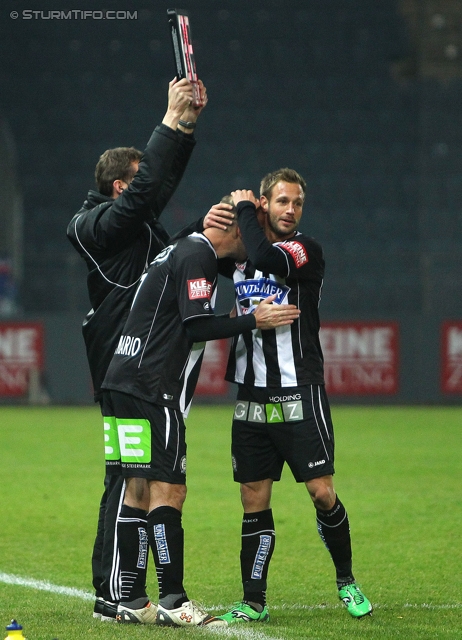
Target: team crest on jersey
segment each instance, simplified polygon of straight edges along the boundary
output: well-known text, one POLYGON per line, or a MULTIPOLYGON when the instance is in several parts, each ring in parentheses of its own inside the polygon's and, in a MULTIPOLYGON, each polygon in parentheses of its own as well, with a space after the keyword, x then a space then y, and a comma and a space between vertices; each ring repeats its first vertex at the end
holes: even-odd
POLYGON ((276 295, 275 303, 282 304, 286 298, 291 288, 269 278, 260 278, 258 279, 250 279, 240 282, 236 282, 234 285, 237 299, 241 303, 246 300, 254 299, 261 300, 273 295, 276 295))
POLYGON ((242 273, 244 273, 246 266, 247 263, 245 262, 241 263, 235 263, 236 269, 242 273))
POLYGON ((293 257, 296 267, 299 268, 308 262, 308 255, 306 250, 303 244, 297 241, 285 241, 278 244, 282 247, 293 257))
POLYGON ((161 251, 151 263, 152 264, 160 265, 161 264, 167 260, 171 252, 174 248, 175 245, 169 245, 161 251))
POLYGON ((195 280, 188 280, 188 291, 189 299, 192 300, 203 298, 210 298, 212 288, 212 284, 204 278, 195 280))

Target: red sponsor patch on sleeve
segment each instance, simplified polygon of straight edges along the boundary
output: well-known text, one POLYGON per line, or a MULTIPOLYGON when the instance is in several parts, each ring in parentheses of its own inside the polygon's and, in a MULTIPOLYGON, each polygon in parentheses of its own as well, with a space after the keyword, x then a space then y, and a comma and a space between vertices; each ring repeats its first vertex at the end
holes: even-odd
POLYGON ((204 278, 200 279, 194 280, 187 280, 188 288, 188 295, 190 300, 205 298, 210 299, 211 295, 212 288, 212 284, 204 278))
POLYGON ((292 257, 294 261, 297 268, 299 268, 308 262, 308 255, 306 250, 303 244, 297 241, 286 241, 279 244, 279 246, 289 253, 292 257))

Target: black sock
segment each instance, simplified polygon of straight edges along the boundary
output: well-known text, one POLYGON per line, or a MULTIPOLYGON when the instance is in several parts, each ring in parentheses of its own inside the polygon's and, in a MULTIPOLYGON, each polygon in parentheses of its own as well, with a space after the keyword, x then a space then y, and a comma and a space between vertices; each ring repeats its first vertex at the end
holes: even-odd
POLYGON ((267 577, 269 565, 275 547, 275 534, 272 510, 268 509, 260 512, 252 513, 244 513, 242 524, 241 545, 241 571, 245 601, 265 606, 266 602, 267 577))
POLYGON ((117 530, 120 559, 121 593, 121 602, 127 602, 142 598, 146 603, 148 599, 146 593, 146 578, 149 547, 146 526, 146 511, 123 505, 117 523, 117 530))
POLYGON ((182 515, 177 509, 167 506, 163 506, 155 509, 147 515, 147 525, 149 541, 154 557, 159 585, 159 599, 162 605, 168 608, 176 608, 188 599, 183 586, 184 564, 184 532, 181 521, 182 515), (171 602, 172 598, 167 597, 176 594, 175 602, 171 602))
POLYGON ((352 571, 352 556, 350 530, 348 516, 344 506, 336 496, 336 501, 332 509, 325 511, 316 509, 317 523, 318 531, 321 538, 331 555, 336 571, 337 584, 339 588, 344 585, 354 581, 354 577, 352 571))

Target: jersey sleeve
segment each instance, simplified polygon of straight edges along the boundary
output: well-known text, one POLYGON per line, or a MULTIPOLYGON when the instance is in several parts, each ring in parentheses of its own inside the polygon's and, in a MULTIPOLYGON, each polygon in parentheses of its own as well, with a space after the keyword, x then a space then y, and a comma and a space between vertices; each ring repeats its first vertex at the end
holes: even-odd
POLYGON ((187 334, 193 342, 203 342, 212 340, 230 338, 245 332, 256 328, 256 322, 254 314, 250 313, 239 317, 219 316, 212 315, 206 318, 193 318, 189 319, 185 326, 187 334))
POLYGON ((312 239, 300 233, 293 238, 273 244, 267 238, 263 229, 258 222, 255 205, 249 201, 239 202, 237 207, 239 228, 251 263, 258 269, 264 272, 269 272, 284 277, 291 275, 303 278, 310 278, 314 272, 323 271, 322 247, 312 239))
MULTIPOLYGON (((156 218, 159 217, 176 190, 183 176, 196 143, 194 136, 191 134, 185 134, 177 129, 176 134, 178 142, 170 171, 166 175, 162 187, 152 205, 152 210, 156 218)), ((153 135, 157 132, 163 133, 166 135, 171 135, 170 129, 161 123, 156 129, 153 135)), ((188 232, 197 231, 202 231, 203 227, 197 228, 197 224, 188 232)), ((189 233, 183 233, 177 237, 184 237, 189 233)))
POLYGON ((212 298, 216 287, 217 277, 217 261, 213 250, 207 245, 201 241, 197 242, 192 241, 188 243, 187 251, 183 251, 177 257, 175 272, 177 296, 180 314, 183 323, 193 318, 213 316, 213 309, 212 298))

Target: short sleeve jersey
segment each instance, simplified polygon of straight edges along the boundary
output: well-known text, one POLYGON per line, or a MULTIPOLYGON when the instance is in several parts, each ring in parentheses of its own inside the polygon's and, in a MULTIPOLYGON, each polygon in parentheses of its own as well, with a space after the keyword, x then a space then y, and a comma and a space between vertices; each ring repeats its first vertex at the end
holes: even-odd
POLYGON ((104 381, 103 388, 120 391, 154 403, 179 409, 186 413, 192 398, 199 374, 205 343, 193 344, 188 337, 183 323, 191 319, 213 315, 213 307, 217 278, 217 258, 214 248, 204 235, 195 233, 165 248, 150 265, 135 295, 130 312, 104 381))
POLYGON ((265 331, 254 329, 234 338, 227 367, 226 379, 241 384, 260 387, 289 387, 324 383, 323 358, 319 337, 320 321, 318 312, 324 273, 324 260, 321 246, 311 237, 298 232, 293 239, 273 244, 284 254, 286 266, 284 275, 258 270, 250 261, 238 266, 233 275, 236 298, 236 307, 238 315, 249 313, 263 299, 276 294, 275 304, 295 304, 301 311, 300 317, 292 324, 265 331))

